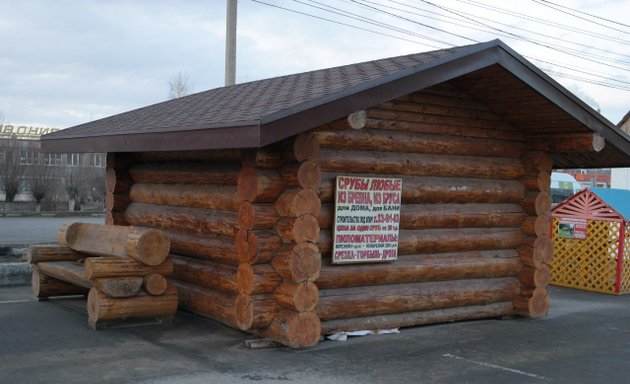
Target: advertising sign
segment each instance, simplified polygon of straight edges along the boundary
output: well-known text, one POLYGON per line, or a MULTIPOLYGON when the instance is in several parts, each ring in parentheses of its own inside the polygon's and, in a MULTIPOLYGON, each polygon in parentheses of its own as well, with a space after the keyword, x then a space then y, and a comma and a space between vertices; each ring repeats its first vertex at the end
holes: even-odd
POLYGON ((579 219, 561 218, 558 223, 557 233, 560 238, 580 239, 585 239, 586 237, 588 226, 587 220, 583 219, 579 219))
POLYGON ((337 176, 335 196, 335 217, 333 239, 333 250, 332 261, 336 264, 349 263, 382 262, 393 261, 397 259, 402 183, 402 179, 388 178, 337 176))

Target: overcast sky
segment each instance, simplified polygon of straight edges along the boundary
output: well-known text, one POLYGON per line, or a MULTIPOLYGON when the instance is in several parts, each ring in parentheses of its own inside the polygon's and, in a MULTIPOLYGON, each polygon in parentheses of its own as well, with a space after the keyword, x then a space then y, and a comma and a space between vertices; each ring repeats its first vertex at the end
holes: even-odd
MULTIPOLYGON (((630 107, 630 27, 578 14, 605 26, 581 20, 549 7, 555 3, 605 18, 629 23, 630 0, 554 0, 546 6, 531 0, 498 1, 488 0, 434 0, 442 10, 425 1, 407 0, 362 0, 363 6, 352 0, 308 1, 268 0, 264 2, 353 25, 370 31, 355 29, 247 0, 240 0, 238 18, 237 83, 374 59, 500 38, 519 53, 548 62, 534 61, 542 70, 616 85, 623 90, 552 76, 616 124, 630 107), (322 7, 318 2, 371 19, 391 29, 387 29, 311 7, 322 7), (487 4, 565 25, 560 27, 478 5, 487 4), (471 24, 471 19, 496 28, 492 33, 466 28, 489 29, 479 24, 471 24), (561 51, 590 56, 588 60, 567 54, 561 51), (537 40, 538 44, 524 41, 515 35, 537 40), (384 36, 373 32, 388 34, 399 38, 384 36), (428 28, 420 23, 445 31, 428 28)), ((168 95, 168 82, 179 72, 187 73, 194 92, 223 86, 224 75, 225 0, 55 0, 0 0, 0 108, 5 124, 28 125, 63 128, 166 100, 168 95)))

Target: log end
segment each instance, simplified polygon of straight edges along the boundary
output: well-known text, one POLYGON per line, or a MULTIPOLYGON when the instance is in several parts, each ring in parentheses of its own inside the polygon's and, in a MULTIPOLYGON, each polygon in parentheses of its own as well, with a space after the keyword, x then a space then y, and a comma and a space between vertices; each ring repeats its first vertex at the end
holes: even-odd
POLYGON ((244 294, 239 294, 236 299, 234 306, 235 314, 235 318, 236 324, 239 329, 244 331, 249 329, 252 327, 254 319, 254 313, 252 300, 250 295, 244 294))
POLYGON ((147 293, 151 295, 157 296, 162 295, 167 291, 168 286, 168 282, 166 278, 159 274, 155 273, 152 273, 145 276, 142 280, 142 286, 147 293))
POLYGON ((248 295, 252 293, 254 288, 254 273, 251 265, 245 263, 241 263, 238 268, 236 276, 236 280, 239 292, 248 295))
POLYGON ((156 230, 149 230, 138 233, 135 231, 129 234, 127 240, 125 247, 125 249, 129 256, 149 266, 156 266, 163 263, 167 258, 170 251, 170 240, 162 231, 156 230))
POLYGON ((240 229, 236 237, 236 247, 238 258, 239 263, 245 263, 252 264, 256 262, 258 250, 258 237, 253 231, 249 231, 244 229, 240 229))
POLYGON ((263 333, 269 338, 292 348, 301 348, 315 345, 319 342, 321 331, 321 323, 319 318, 314 312, 309 312, 281 311, 276 316, 269 327, 263 333))

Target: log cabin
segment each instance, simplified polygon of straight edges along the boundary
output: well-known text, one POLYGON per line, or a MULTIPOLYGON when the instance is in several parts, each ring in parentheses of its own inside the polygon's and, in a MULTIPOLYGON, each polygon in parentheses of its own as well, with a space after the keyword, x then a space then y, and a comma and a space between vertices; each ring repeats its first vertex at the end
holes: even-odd
POLYGON ((630 166, 630 140, 618 128, 502 42, 497 41, 371 61, 223 87, 134 110, 43 136, 43 147, 50 152, 107 152, 106 223, 161 229, 171 238, 172 282, 177 288, 180 307, 230 326, 296 348, 315 345, 323 335, 343 331, 415 326, 423 324, 508 316, 541 317, 547 313, 550 301, 547 289, 553 247, 549 237, 551 168, 611 167, 630 166), (387 262, 333 263, 337 231, 338 176, 366 180, 402 180, 393 233, 383 245, 379 236, 364 236, 373 228, 353 228, 365 247, 394 246, 394 257, 387 262))

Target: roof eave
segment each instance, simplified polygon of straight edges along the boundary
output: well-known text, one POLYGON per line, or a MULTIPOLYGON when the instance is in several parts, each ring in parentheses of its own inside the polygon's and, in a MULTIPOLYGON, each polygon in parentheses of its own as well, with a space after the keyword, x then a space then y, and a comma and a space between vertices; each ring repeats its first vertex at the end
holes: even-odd
POLYGON ((256 148, 261 146, 260 139, 260 126, 255 124, 241 126, 217 128, 186 130, 138 134, 129 134, 68 138, 41 137, 42 149, 46 152, 93 152, 97 153, 116 152, 176 151, 181 150, 201 150, 211 148, 216 149, 239 148, 256 148))

